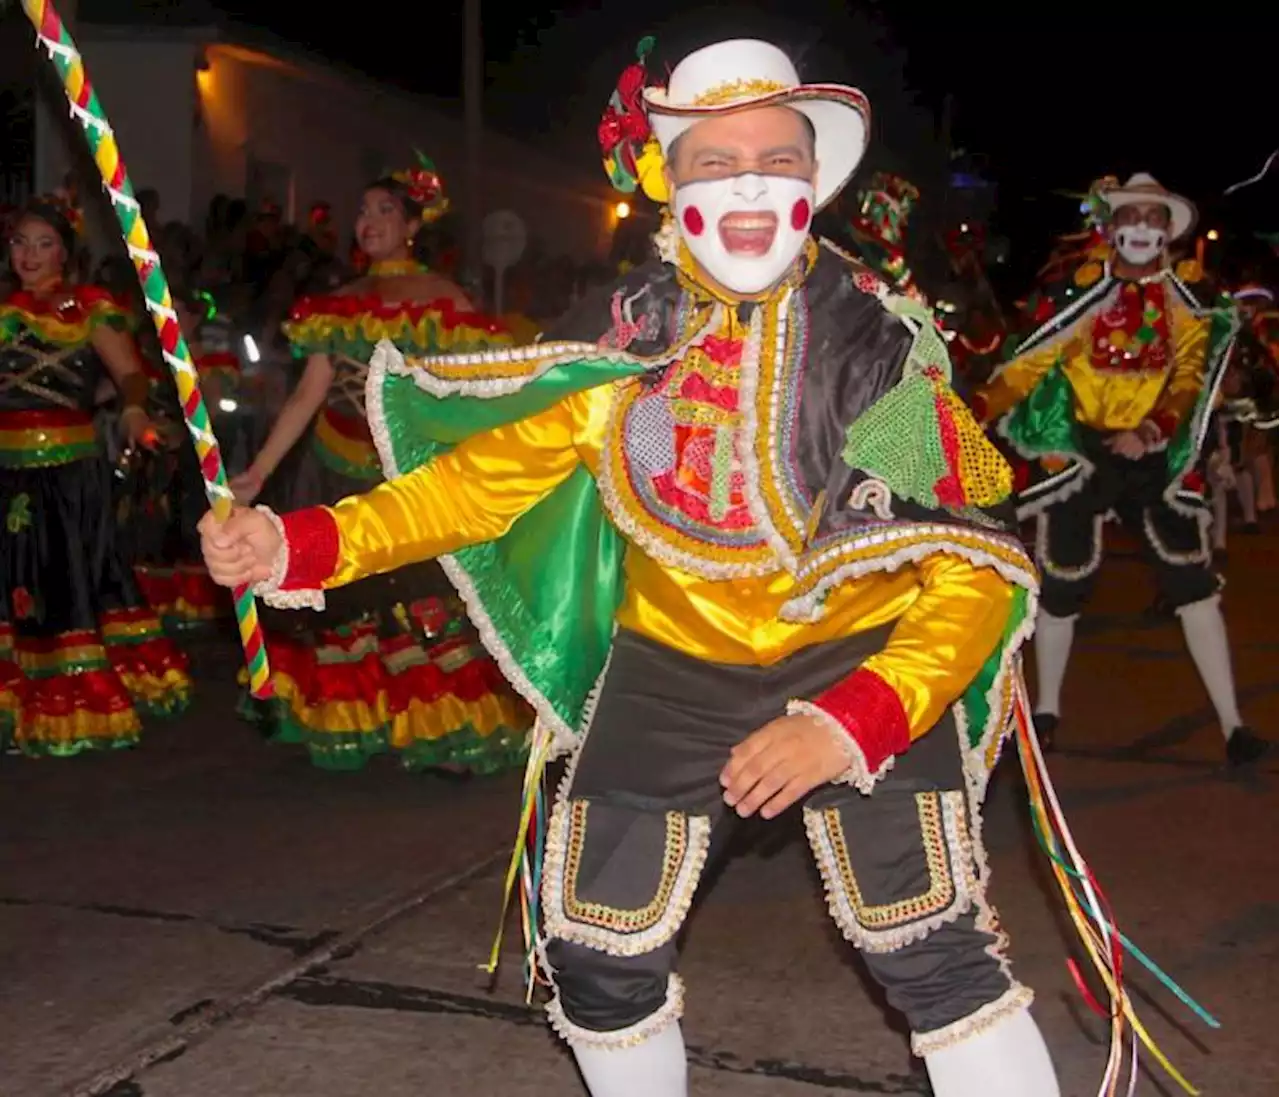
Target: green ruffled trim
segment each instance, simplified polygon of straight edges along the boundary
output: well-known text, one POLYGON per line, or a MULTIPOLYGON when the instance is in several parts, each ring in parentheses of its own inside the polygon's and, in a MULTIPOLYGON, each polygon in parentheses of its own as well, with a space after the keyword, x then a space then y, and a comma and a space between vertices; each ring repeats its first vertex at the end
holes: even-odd
POLYGON ((22 755, 29 757, 67 758, 94 751, 107 751, 133 748, 139 744, 140 736, 136 733, 132 735, 81 739, 68 742, 51 743, 40 741, 21 744, 22 755))
POLYGON ((984 749, 993 729, 988 726, 993 716, 990 700, 991 689, 1005 664, 1015 653, 1013 648, 1028 617, 1031 596, 1024 587, 1015 587, 1009 616, 1000 642, 963 694, 959 702, 964 712, 969 741, 968 745, 971 750, 984 749))
POLYGON ((384 727, 368 732, 356 730, 316 732, 298 719, 288 702, 278 697, 263 701, 253 698, 245 691, 241 695, 237 708, 238 715, 256 727, 270 743, 305 746, 314 765, 326 771, 353 772, 363 769, 370 758, 390 752, 388 729, 384 727))
POLYGON ((405 769, 417 771, 451 765, 461 766, 478 775, 491 775, 523 766, 528 756, 527 734, 523 731, 502 727, 484 737, 469 723, 440 738, 418 741, 398 751, 389 744, 389 728, 383 727, 367 733, 355 730, 316 732, 298 720, 289 704, 278 697, 264 702, 251 697, 246 692, 241 695, 237 713, 260 730, 271 743, 305 746, 315 767, 334 772, 355 772, 363 769, 373 757, 394 752, 405 769))

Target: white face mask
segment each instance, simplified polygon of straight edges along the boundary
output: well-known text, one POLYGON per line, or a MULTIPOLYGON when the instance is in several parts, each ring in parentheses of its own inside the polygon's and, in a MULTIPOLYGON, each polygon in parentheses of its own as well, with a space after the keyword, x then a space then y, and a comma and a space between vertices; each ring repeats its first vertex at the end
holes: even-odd
POLYGON ((1114 241, 1117 251, 1125 261, 1135 266, 1143 266, 1157 259, 1163 251, 1167 242, 1167 234, 1164 230, 1151 227, 1144 222, 1133 225, 1127 225, 1117 228, 1114 234, 1114 241))
POLYGON ((779 282, 799 255, 812 221, 815 189, 807 179, 749 173, 720 179, 689 183, 675 190, 675 212, 680 234, 695 259, 721 285, 734 292, 748 295, 763 292, 779 282))

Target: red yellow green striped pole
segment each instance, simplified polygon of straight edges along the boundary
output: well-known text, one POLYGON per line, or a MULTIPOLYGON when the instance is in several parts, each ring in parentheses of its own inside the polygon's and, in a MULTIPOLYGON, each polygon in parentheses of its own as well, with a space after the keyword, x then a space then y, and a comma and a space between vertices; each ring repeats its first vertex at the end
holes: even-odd
MULTIPOLYGON (((168 284, 150 238, 110 124, 86 72, 83 59, 54 6, 47 0, 23 0, 23 7, 36 32, 37 38, 58 71, 73 116, 81 127, 109 195, 169 367, 177 387, 183 416, 198 455, 206 495, 216 516, 226 519, 234 505, 216 437, 198 383, 196 370, 176 316, 168 284)), ((271 696, 272 688, 263 635, 253 595, 246 587, 234 591, 236 616, 247 662, 252 694, 260 699, 271 696)))

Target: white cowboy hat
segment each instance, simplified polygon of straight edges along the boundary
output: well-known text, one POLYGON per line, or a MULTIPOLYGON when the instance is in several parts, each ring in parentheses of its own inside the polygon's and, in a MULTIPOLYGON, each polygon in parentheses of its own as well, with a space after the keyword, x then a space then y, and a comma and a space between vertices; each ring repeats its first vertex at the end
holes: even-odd
POLYGON ((866 149, 870 114, 869 102, 859 89, 835 84, 802 84, 793 63, 781 49, 762 40, 738 39, 717 43, 690 54, 673 69, 667 88, 651 87, 644 90, 644 102, 651 126, 665 156, 674 141, 700 120, 713 115, 766 106, 788 106, 805 115, 814 127, 818 171, 815 189, 816 205, 820 208, 836 196, 852 176, 866 149))
POLYGON ((1099 195, 1113 212, 1124 206, 1138 204, 1162 204, 1169 210, 1171 219, 1170 240, 1176 240, 1189 231, 1197 218, 1196 207, 1188 200, 1167 190, 1149 173, 1135 173, 1123 186, 1102 190, 1099 195))

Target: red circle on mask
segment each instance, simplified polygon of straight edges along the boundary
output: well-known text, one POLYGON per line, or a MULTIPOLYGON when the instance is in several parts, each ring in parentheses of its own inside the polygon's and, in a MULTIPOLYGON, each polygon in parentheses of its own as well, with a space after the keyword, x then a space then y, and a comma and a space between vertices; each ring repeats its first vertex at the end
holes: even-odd
POLYGON ((686 231, 693 236, 698 236, 702 234, 705 228, 705 220, 696 206, 688 206, 683 213, 683 221, 686 231))
POLYGON ((811 217, 811 210, 809 202, 802 198, 796 201, 791 212, 791 224, 794 230, 801 231, 809 225, 811 217))

